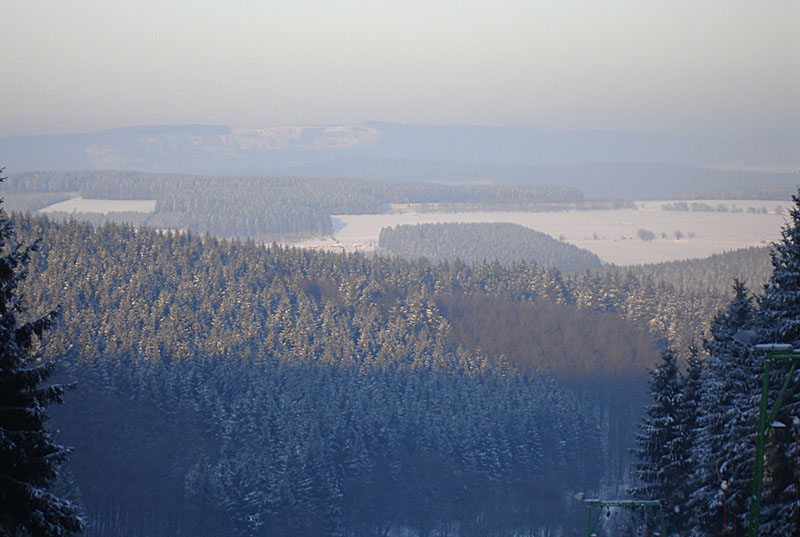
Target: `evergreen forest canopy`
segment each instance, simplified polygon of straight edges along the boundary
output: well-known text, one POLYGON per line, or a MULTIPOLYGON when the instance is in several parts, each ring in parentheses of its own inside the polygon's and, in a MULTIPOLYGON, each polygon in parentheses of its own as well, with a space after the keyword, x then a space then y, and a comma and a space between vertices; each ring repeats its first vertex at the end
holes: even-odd
POLYGON ((14 216, 21 242, 43 239, 23 291, 32 305, 61 304, 61 323, 48 334, 40 351, 65 363, 62 375, 81 386, 54 415, 65 442, 77 448, 60 486, 87 510, 88 535, 232 534, 237 535, 369 535, 407 526, 420 536, 445 531, 487 535, 582 524, 582 507, 570 499, 575 491, 591 491, 623 482, 630 463, 631 425, 637 419, 645 372, 658 359, 653 337, 668 337, 687 347, 724 299, 712 293, 681 292, 666 284, 619 273, 567 275, 526 263, 445 263, 317 252, 108 224, 98 227, 75 221, 56 223, 42 217, 14 216))
POLYGON ((94 172, 29 172, 11 175, 4 186, 9 209, 33 211, 77 196, 100 199, 156 200, 155 213, 112 213, 105 215, 90 213, 62 215, 61 218, 74 217, 98 224, 113 221, 159 229, 187 230, 196 233, 209 233, 219 237, 253 238, 257 240, 292 240, 312 236, 328 235, 332 232, 331 214, 374 214, 386 212, 390 204, 421 203, 477 204, 509 210, 558 210, 585 202, 581 191, 564 187, 541 185, 465 185, 375 181, 337 178, 196 176, 173 174, 151 174, 132 172, 98 171, 94 172))
POLYGON ((469 264, 495 259, 505 266, 524 260, 532 261, 538 266, 545 268, 557 268, 562 271, 573 271, 601 265, 601 261, 596 255, 586 250, 554 239, 548 235, 517 224, 505 223, 440 223, 432 224, 401 225, 382 229, 379 236, 379 248, 386 253, 398 255, 406 258, 425 257, 434 262, 461 260, 469 264))

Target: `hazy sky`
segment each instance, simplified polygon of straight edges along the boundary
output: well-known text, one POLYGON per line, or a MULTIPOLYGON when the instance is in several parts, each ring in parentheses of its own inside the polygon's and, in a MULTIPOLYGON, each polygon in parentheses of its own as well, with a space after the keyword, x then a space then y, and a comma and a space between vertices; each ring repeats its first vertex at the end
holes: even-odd
POLYGON ((215 123, 235 127, 351 123, 374 120, 409 123, 507 125, 563 130, 584 129, 743 135, 800 127, 800 0, 479 0, 334 0, 136 0, 0 0, 0 67, 0 135, 73 132, 147 124, 215 123))

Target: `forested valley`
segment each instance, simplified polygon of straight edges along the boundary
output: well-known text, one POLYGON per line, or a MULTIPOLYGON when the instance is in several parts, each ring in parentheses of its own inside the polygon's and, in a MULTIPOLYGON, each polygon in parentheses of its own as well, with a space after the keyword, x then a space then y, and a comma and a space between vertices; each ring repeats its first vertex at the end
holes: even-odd
POLYGON ((569 275, 527 262, 470 264, 318 252, 112 224, 56 223, 46 218, 16 215, 13 222, 21 244, 42 239, 23 291, 31 308, 60 304, 60 323, 44 337, 40 352, 59 361, 63 379, 78 386, 53 413, 60 440, 75 448, 58 485, 85 509, 89 535, 332 535, 376 535, 406 527, 423 536, 458 531, 462 535, 566 529, 583 524, 582 505, 572 498, 576 492, 625 489, 636 422, 646 396, 646 377, 667 337, 682 349, 697 341, 725 296, 684 290, 631 273, 569 275))
POLYGON ((506 1, 2 0, 0 110, 0 537, 800 537, 800 0, 669 2, 506 1))

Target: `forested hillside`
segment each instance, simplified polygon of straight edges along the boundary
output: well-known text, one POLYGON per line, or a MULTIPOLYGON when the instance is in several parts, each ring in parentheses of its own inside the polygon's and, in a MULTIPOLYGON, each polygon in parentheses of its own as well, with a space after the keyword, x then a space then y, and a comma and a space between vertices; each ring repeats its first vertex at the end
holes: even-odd
POLYGON ((155 213, 94 214, 86 213, 69 215, 98 224, 108 221, 122 222, 162 229, 188 230, 197 233, 210 233, 219 237, 253 238, 259 240, 286 240, 331 234, 331 214, 369 214, 385 212, 391 203, 478 203, 508 207, 547 210, 546 204, 580 203, 584 198, 579 191, 563 187, 540 185, 508 186, 480 185, 452 185, 304 177, 234 177, 98 171, 94 172, 31 172, 9 176, 4 187, 8 210, 37 210, 55 202, 77 196, 100 199, 156 200, 155 213))
POLYGON ((44 218, 15 217, 21 242, 43 239, 24 292, 33 308, 61 304, 61 323, 44 341, 44 353, 65 363, 62 375, 80 385, 53 421, 76 451, 62 485, 87 508, 90 535, 196 535, 222 532, 237 535, 365 535, 405 526, 424 536, 433 528, 461 527, 480 534, 581 524, 583 515, 569 499, 576 492, 622 483, 630 461, 628 451, 642 393, 644 374, 658 356, 652 340, 667 336, 684 345, 699 334, 719 302, 713 294, 682 294, 666 284, 654 286, 631 275, 566 277, 530 264, 440 263, 314 252, 106 224, 96 229, 85 223, 54 224, 44 218))
POLYGON ((524 260, 531 261, 544 268, 557 268, 563 271, 577 270, 600 265, 601 261, 596 255, 588 251, 554 239, 548 235, 516 224, 504 223, 440 223, 436 224, 401 225, 381 229, 378 246, 382 251, 408 258, 425 257, 434 262, 459 259, 469 264, 497 260, 504 266, 524 260))

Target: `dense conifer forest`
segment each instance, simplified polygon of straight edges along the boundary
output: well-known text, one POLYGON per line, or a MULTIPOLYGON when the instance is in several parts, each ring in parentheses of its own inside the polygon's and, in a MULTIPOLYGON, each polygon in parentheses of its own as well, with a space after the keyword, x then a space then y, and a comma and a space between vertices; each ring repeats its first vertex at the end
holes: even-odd
POLYGON ((461 529, 462 534, 496 534, 580 525, 583 517, 573 493, 618 487, 626 478, 635 423, 643 400, 645 374, 658 358, 655 340, 668 337, 686 346, 695 341, 723 298, 709 293, 682 292, 631 273, 569 276, 531 264, 442 262, 326 253, 109 224, 94 228, 92 224, 16 215, 13 221, 22 243, 42 238, 23 291, 33 309, 60 304, 61 321, 44 340, 41 352, 60 361, 62 378, 79 384, 52 420, 75 451, 60 486, 86 509, 89 535, 198 535, 213 527, 235 535, 372 535, 407 526, 421 536, 461 529))
POLYGON ((532 261, 542 268, 557 268, 562 271, 573 271, 601 265, 601 261, 596 255, 588 251, 554 239, 548 235, 517 224, 505 223, 441 223, 431 224, 403 225, 381 229, 378 245, 382 251, 408 258, 425 257, 434 262, 459 259, 470 264, 490 260, 496 260, 505 265, 524 260, 532 261))

